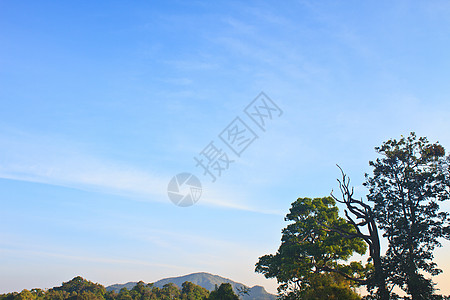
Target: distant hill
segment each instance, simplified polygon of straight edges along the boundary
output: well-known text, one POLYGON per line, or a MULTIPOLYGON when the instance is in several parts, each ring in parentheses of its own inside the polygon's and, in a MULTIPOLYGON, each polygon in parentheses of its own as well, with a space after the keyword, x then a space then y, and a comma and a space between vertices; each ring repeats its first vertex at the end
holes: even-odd
MULTIPOLYGON (((176 285, 180 288, 184 282, 188 281, 200 286, 210 291, 214 290, 216 286, 220 286, 220 284, 225 283, 230 283, 236 293, 238 293, 238 289, 249 288, 249 294, 241 297, 242 299, 247 300, 275 300, 277 295, 270 294, 261 286, 255 286, 250 288, 242 284, 220 276, 202 272, 203 273, 195 273, 183 276, 177 277, 166 278, 155 282, 154 285, 157 287, 163 287, 165 284, 172 283, 176 285)), ((130 290, 136 285, 136 282, 129 282, 125 284, 116 284, 106 287, 106 291, 114 290, 118 293, 124 287, 130 290)))

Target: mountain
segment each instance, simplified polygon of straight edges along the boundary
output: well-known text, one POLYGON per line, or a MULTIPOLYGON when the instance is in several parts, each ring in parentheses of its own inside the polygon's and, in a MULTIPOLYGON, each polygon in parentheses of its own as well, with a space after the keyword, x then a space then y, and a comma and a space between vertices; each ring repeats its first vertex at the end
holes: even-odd
MULTIPOLYGON (((174 277, 162 279, 154 283, 154 286, 159 287, 163 287, 165 284, 172 283, 176 285, 180 288, 184 282, 188 281, 200 286, 210 291, 214 290, 216 286, 220 286, 220 284, 225 283, 230 283, 232 286, 235 293, 238 293, 238 289, 249 288, 249 294, 241 296, 241 299, 246 300, 275 300, 277 295, 270 294, 261 286, 255 286, 250 288, 241 283, 235 282, 229 279, 221 277, 220 276, 202 272, 203 273, 195 273, 183 276, 178 277, 174 277)), ((114 290, 118 293, 124 287, 130 290, 136 285, 136 282, 129 282, 125 284, 116 284, 106 287, 106 291, 114 290)))

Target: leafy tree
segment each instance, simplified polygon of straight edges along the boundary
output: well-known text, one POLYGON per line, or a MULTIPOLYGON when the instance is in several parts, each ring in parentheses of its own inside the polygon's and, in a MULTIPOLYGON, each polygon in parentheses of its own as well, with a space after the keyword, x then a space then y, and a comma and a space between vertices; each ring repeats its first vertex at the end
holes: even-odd
POLYGON ((15 297, 20 293, 14 292, 12 293, 11 293, 0 295, 0 300, 11 300, 15 299, 15 297))
POLYGON ((97 294, 90 291, 82 291, 81 293, 77 293, 75 292, 67 299, 72 300, 104 300, 104 298, 102 294, 97 294))
POLYGON ((119 300, 131 300, 133 299, 130 292, 127 288, 122 288, 119 292, 116 299, 119 300))
MULTIPOLYGON (((331 196, 323 198, 300 198, 295 201, 285 219, 291 222, 282 232, 282 242, 276 254, 263 256, 259 258, 255 271, 264 274, 266 278, 276 278, 280 285, 278 289, 280 296, 285 299, 297 299, 318 290, 325 279, 335 281, 336 286, 344 282, 343 278, 352 279, 352 282, 365 283, 364 274, 368 269, 357 262, 343 265, 342 261, 348 260, 354 252, 364 254, 366 250, 366 246, 363 240, 357 237, 345 238, 340 234, 328 228, 336 228, 349 233, 355 233, 354 227, 339 216, 335 201, 331 196)), ((349 291, 353 292, 349 282, 346 286, 349 291)))
MULTIPOLYGON (((76 299, 84 297, 92 297, 101 299, 106 292, 106 289, 102 285, 94 283, 90 281, 86 280, 79 276, 77 276, 71 280, 62 284, 62 286, 51 289, 56 292, 64 292, 68 294, 70 299, 76 299)), ((59 296, 68 297, 65 294, 59 296)), ((54 296, 57 297, 56 293, 54 296)))
POLYGON ((31 293, 34 295, 35 299, 43 299, 45 294, 45 290, 44 292, 43 290, 38 288, 35 288, 31 290, 31 293))
POLYGON ((440 211, 439 203, 449 199, 450 195, 449 190, 448 165, 445 159, 445 149, 438 143, 430 144, 427 139, 423 137, 418 138, 413 132, 407 137, 403 137, 399 140, 391 139, 374 149, 383 157, 369 163, 374 168, 372 176, 366 175, 366 185, 369 189, 368 200, 374 203, 373 210, 378 223, 389 243, 384 262, 388 271, 388 279, 393 283, 399 286, 415 300, 436 298, 434 294, 434 283, 423 275, 423 271, 433 275, 438 275, 441 271, 433 261, 433 250, 441 245, 438 239, 443 238, 450 239, 449 213, 440 211))
POLYGON ((230 283, 222 283, 219 287, 219 288, 211 292, 208 299, 215 300, 239 300, 239 298, 234 292, 230 283))
POLYGON ((106 292, 106 294, 104 296, 105 299, 108 300, 115 300, 117 298, 118 294, 113 290, 111 291, 106 292))
POLYGON ((181 295, 181 293, 179 289, 176 285, 172 283, 167 283, 169 284, 165 284, 162 289, 159 290, 159 295, 158 299, 166 300, 175 299, 179 299, 181 295))
POLYGON ((34 300, 36 298, 35 295, 28 290, 26 289, 22 290, 15 298, 15 299, 22 300, 34 300))
POLYGON ((238 296, 240 297, 245 295, 249 295, 250 289, 248 287, 244 286, 240 287, 237 287, 238 296))
POLYGON ((200 300, 207 299, 209 295, 209 291, 206 289, 198 285, 194 284, 191 282, 184 282, 182 285, 181 295, 181 299, 186 300, 200 300))
POLYGON ((358 294, 348 287, 352 284, 346 279, 337 273, 325 274, 319 274, 321 273, 312 275, 312 280, 314 288, 307 290, 301 298, 303 300, 308 300, 337 299, 360 300, 361 298, 358 294))
POLYGON ((130 293, 133 299, 146 300, 154 299, 157 297, 156 296, 153 292, 152 287, 153 289, 153 284, 146 284, 142 281, 139 281, 132 289, 130 293))
POLYGON ((69 295, 69 293, 65 291, 60 290, 50 289, 45 295, 45 299, 48 300, 63 300, 68 299, 69 295))

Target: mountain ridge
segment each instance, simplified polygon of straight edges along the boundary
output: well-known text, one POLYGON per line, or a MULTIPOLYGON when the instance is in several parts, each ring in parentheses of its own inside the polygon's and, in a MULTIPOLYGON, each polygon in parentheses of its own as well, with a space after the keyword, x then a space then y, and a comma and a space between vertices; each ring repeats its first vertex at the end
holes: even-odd
MULTIPOLYGON (((233 280, 205 272, 198 272, 181 276, 164 278, 154 282, 154 286, 161 288, 166 284, 172 283, 181 288, 183 282, 189 281, 210 291, 214 290, 217 285, 217 287, 224 283, 230 283, 237 294, 242 288, 248 289, 249 294, 240 296, 241 299, 246 300, 275 300, 277 296, 269 293, 261 286, 256 285, 251 288, 241 283, 233 281, 233 280)), ((130 291, 138 282, 128 282, 124 284, 116 284, 106 287, 107 292, 112 290, 119 292, 121 288, 126 288, 130 291)))

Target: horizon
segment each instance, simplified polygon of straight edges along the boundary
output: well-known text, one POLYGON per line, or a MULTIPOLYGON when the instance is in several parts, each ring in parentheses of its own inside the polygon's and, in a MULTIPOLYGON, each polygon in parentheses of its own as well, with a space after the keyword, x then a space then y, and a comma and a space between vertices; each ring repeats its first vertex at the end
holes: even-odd
MULTIPOLYGON (((74 279, 74 278, 81 277, 85 280, 90 281, 97 284, 101 284, 102 286, 106 288, 111 287, 117 285, 124 285, 132 283, 137 283, 141 281, 142 281, 146 284, 152 284, 163 280, 167 280, 180 278, 189 276, 194 275, 204 274, 216 277, 220 277, 222 279, 229 280, 235 283, 243 284, 247 287, 252 288, 257 287, 261 287, 267 292, 268 292, 265 288, 264 286, 260 285, 246 285, 245 283, 234 281, 233 279, 220 276, 221 275, 205 272, 193 272, 195 273, 191 273, 183 275, 171 277, 165 277, 154 281, 148 282, 141 280, 135 281, 131 281, 118 283, 106 284, 99 282, 95 282, 89 279, 79 275, 77 275, 70 279, 71 280, 62 281, 59 285, 55 285, 51 287, 34 287, 26 288, 24 289, 31 290, 37 288, 44 290, 48 290, 57 287, 61 286, 63 283, 68 282, 74 279)), ((9 291, 12 292, 22 292, 20 291, 9 291)), ((5 292, 8 293, 10 292, 5 292)))
MULTIPOLYGON (((0 3, 0 195, 0 294, 35 287, 51 287, 73 278, 73 274, 107 285, 127 280, 148 282, 202 270, 251 286, 259 285, 276 295, 277 282, 254 272, 259 257, 277 252, 289 207, 299 197, 323 197, 338 189, 339 165, 351 179, 357 197, 366 197, 365 174, 373 171, 368 162, 379 157, 374 149, 384 141, 414 132, 442 145, 450 152, 450 56, 450 3, 446 1, 402 2, 389 1, 332 3, 302 0, 279 3, 274 1, 160 2, 100 2, 4 1, 0 3), (202 167, 212 149, 223 169, 208 173, 202 167), (189 180, 189 189, 176 190, 182 180, 189 180), (231 138, 238 128, 244 128, 247 135, 231 138), (265 116, 255 116, 256 102, 265 116)), ((450 241, 442 241, 443 248, 436 248, 434 260, 444 272, 433 277, 442 294, 450 294, 450 241)), ((450 211, 450 203, 441 203, 441 210, 450 211)))

